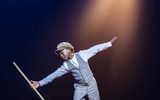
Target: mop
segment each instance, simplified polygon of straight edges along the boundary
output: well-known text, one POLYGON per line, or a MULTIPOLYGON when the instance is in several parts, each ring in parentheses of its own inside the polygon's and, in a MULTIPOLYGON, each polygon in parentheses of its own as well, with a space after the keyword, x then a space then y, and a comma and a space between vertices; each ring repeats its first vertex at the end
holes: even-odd
POLYGON ((45 100, 43 97, 38 91, 32 84, 26 76, 18 66, 14 61, 13 64, 20 73, 28 83, 35 92, 39 97, 41 100, 45 100))

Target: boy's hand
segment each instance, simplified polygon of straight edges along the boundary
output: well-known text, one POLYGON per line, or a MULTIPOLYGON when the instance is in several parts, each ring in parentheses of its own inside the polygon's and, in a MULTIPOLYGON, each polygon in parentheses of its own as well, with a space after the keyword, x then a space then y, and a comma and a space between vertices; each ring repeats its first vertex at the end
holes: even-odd
POLYGON ((116 36, 110 41, 112 44, 116 41, 114 40, 117 40, 117 36, 116 36))
POLYGON ((31 80, 31 82, 34 88, 38 88, 40 85, 38 81, 35 81, 31 80))

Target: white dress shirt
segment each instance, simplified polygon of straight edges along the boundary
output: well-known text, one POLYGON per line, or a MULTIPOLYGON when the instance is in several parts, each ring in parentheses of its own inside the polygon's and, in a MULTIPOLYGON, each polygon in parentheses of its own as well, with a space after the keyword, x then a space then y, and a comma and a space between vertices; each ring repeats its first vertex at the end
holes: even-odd
MULTIPOLYGON (((113 45, 112 44, 111 42, 107 42, 105 43, 99 44, 89 48, 89 49, 78 51, 80 52, 77 52, 81 57, 84 61, 88 62, 88 58, 89 59, 95 55, 99 52, 105 50, 113 45)), ((53 81, 54 79, 59 77, 69 72, 69 69, 65 60, 64 63, 60 66, 62 67, 60 67, 55 71, 49 75, 45 78, 39 81, 40 85, 41 86, 45 85, 53 81)), ((76 66, 74 67, 78 67, 79 65, 75 56, 75 54, 72 59, 69 59, 70 62, 74 65, 76 66)))

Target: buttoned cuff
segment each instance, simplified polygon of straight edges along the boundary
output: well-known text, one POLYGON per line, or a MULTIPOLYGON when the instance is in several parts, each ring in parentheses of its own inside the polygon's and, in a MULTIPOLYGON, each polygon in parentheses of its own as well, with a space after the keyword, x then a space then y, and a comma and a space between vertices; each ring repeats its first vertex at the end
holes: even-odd
POLYGON ((42 80, 40 81, 39 82, 41 88, 44 84, 45 84, 43 80, 42 80))
POLYGON ((107 44, 108 47, 111 47, 112 45, 111 41, 110 43, 109 41, 107 44))

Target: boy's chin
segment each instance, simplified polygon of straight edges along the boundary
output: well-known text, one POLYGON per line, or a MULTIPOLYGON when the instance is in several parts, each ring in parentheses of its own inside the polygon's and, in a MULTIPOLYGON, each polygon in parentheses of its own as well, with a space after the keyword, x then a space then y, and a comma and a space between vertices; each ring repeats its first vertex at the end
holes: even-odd
POLYGON ((70 59, 67 58, 63 58, 64 61, 65 59, 65 61, 70 59))

